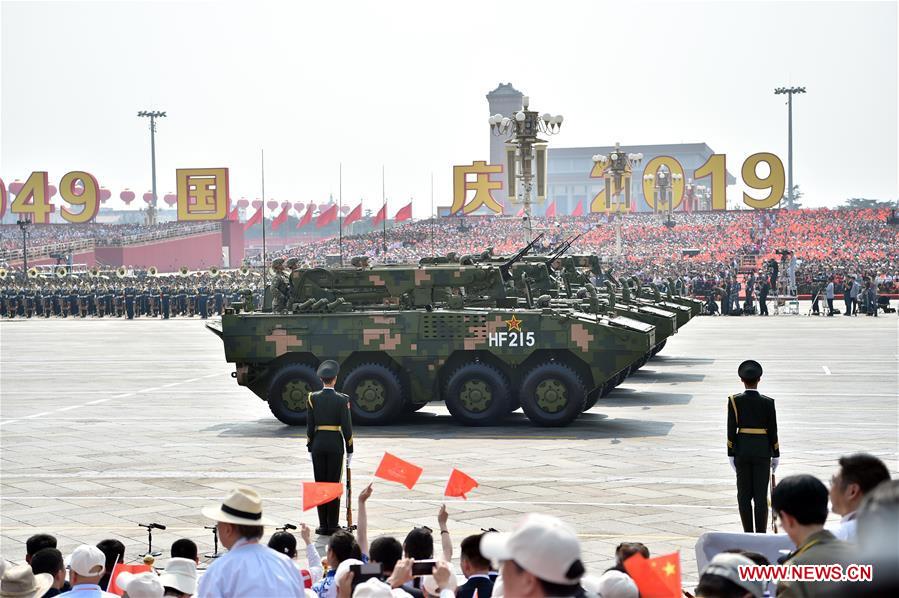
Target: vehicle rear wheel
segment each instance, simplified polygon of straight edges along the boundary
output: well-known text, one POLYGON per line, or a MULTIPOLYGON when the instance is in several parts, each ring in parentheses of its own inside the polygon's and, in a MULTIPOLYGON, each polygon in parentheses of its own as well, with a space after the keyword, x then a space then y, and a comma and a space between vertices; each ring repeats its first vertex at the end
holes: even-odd
POLYGON ((297 426, 306 424, 306 412, 309 394, 322 388, 322 384, 316 373, 315 369, 308 365, 295 363, 284 366, 278 370, 270 382, 267 393, 267 400, 270 410, 277 419, 286 424, 297 426))
POLYGON ((342 392, 346 393, 350 398, 353 422, 363 425, 377 425, 391 423, 402 413, 405 405, 401 384, 395 373, 388 368, 379 364, 367 363, 355 367, 347 376, 343 383, 342 392))
POLYGON ((651 352, 651 356, 654 356, 660 352, 664 347, 667 341, 667 339, 665 339, 654 347, 651 352))
POLYGON ((533 423, 543 426, 564 426, 576 419, 585 408, 586 392, 584 383, 574 370, 567 366, 557 362, 546 362, 532 369, 526 376, 521 386, 520 399, 524 412, 533 423))
POLYGON ((447 407, 453 417, 465 425, 474 426, 485 426, 497 423, 509 412, 510 394, 508 381, 502 373, 486 363, 476 362, 464 365, 455 371, 448 380, 444 396, 447 407))

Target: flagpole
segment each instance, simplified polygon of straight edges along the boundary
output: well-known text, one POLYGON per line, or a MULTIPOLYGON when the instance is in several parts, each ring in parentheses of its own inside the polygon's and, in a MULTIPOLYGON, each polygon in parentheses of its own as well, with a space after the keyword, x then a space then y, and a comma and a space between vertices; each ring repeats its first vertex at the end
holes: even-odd
POLYGON ((264 149, 261 149, 261 176, 262 198, 262 204, 261 208, 262 214, 262 246, 263 288, 267 287, 267 258, 266 245, 265 222, 265 213, 264 213, 266 205, 264 185, 264 149))
POLYGON ((387 241, 387 229, 386 222, 387 220, 386 203, 385 168, 382 163, 382 208, 384 212, 384 217, 382 220, 383 229, 382 236, 382 250, 383 254, 382 259, 386 261, 387 241))
POLYGON ((431 250, 430 252, 432 256, 435 256, 434 249, 434 237, 436 222, 436 216, 434 208, 434 176, 432 171, 431 176, 431 218, 432 220, 430 229, 431 235, 431 250))
POLYGON ((343 259, 342 236, 342 163, 339 163, 339 206, 338 210, 339 216, 339 244, 340 266, 343 267, 343 259))

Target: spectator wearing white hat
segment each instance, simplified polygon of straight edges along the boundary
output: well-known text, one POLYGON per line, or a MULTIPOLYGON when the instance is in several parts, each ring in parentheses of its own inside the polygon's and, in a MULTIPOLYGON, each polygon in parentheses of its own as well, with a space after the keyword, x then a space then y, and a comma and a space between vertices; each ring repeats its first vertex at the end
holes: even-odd
POLYGON ((160 580, 164 588, 165 596, 170 596, 178 598, 188 598, 196 593, 197 585, 197 573, 196 562, 188 558, 176 557, 169 560, 162 575, 160 576, 160 580))
POLYGON ((44 573, 34 574, 29 564, 14 566, 5 566, 0 583, 0 595, 4 598, 40 598, 53 586, 53 578, 50 574, 44 573))
POLYGON ((480 551, 482 556, 500 562, 504 596, 519 598, 568 597, 584 594, 579 582, 585 571, 581 558, 580 544, 574 530, 557 518, 538 514, 529 514, 522 519, 512 533, 486 533, 481 540, 480 551))
POLYGON ((123 596, 127 598, 164 598, 164 588, 159 576, 152 572, 146 572, 135 574, 126 571, 119 574, 116 580, 116 585, 124 592, 123 596))
POLYGON ((220 506, 203 508, 202 512, 205 516, 216 521, 219 540, 230 551, 217 559, 208 569, 200 581, 198 595, 202 598, 220 598, 242 596, 304 597, 303 585, 299 572, 288 557, 278 553, 259 542, 264 532, 264 525, 275 525, 272 521, 263 516, 261 497, 254 490, 247 488, 237 488, 228 495, 220 506))
POLYGON ((105 572, 106 555, 96 546, 86 545, 80 545, 75 549, 70 558, 70 575, 72 588, 69 592, 77 592, 78 598, 113 598, 117 595, 102 590, 99 583, 105 572))

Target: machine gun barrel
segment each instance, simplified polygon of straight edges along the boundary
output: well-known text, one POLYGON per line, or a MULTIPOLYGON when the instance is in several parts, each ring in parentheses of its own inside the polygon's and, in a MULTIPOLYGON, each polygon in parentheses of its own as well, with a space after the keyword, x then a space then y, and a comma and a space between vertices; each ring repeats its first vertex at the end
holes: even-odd
POLYGON ((504 263, 499 266, 499 268, 504 280, 509 281, 509 271, 514 264, 522 259, 534 246, 539 240, 543 238, 544 233, 541 233, 528 244, 511 257, 504 263))

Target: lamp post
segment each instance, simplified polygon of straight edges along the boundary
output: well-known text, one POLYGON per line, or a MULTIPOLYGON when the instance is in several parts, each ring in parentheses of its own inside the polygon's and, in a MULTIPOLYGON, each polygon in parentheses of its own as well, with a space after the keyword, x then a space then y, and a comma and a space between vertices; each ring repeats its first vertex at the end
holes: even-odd
POLYGON ((792 170, 793 163, 792 152, 792 95, 806 93, 805 87, 779 87, 774 90, 775 95, 781 95, 786 94, 788 97, 787 103, 788 107, 788 198, 789 208, 793 210, 794 200, 794 194, 792 170))
POLYGON ((155 146, 156 119, 166 117, 166 112, 162 111, 141 111, 137 113, 138 117, 145 117, 150 119, 151 145, 151 160, 152 182, 152 200, 148 206, 147 221, 147 225, 156 225, 156 219, 157 194, 156 171, 155 146))
POLYGON ((678 173, 671 173, 667 168, 663 166, 655 174, 651 173, 645 174, 643 178, 654 182, 655 196, 655 200, 654 211, 658 211, 660 201, 664 201, 667 208, 667 216, 666 225, 670 227, 674 224, 672 216, 673 207, 672 186, 672 181, 681 181, 682 175, 678 173))
POLYGON ((21 230, 22 234, 23 254, 23 271, 27 274, 28 270, 27 241, 27 229, 31 222, 27 216, 25 217, 21 217, 17 220, 17 224, 21 230))
POLYGON ((617 141, 614 149, 609 155, 597 154, 592 157, 594 163, 609 164, 608 168, 604 171, 605 187, 609 204, 624 190, 625 204, 629 212, 631 205, 631 194, 630 183, 622 189, 622 179, 636 166, 641 165, 643 158, 643 153, 626 153, 621 150, 620 145, 617 141))
MULTIPOLYGON (((545 113, 541 116, 537 111, 529 110, 529 96, 523 96, 521 110, 515 112, 511 117, 495 114, 488 119, 493 134, 497 136, 509 136, 506 142, 508 148, 515 148, 515 195, 523 205, 526 221, 526 242, 530 244, 533 234, 531 208, 532 203, 534 146, 544 152, 547 141, 537 138, 538 134, 554 135, 559 133, 563 119, 562 115, 555 116, 545 113)), ((545 190, 546 183, 545 160, 537 159, 538 181, 542 182, 545 190)))

